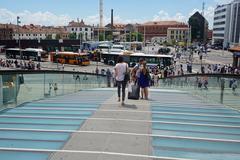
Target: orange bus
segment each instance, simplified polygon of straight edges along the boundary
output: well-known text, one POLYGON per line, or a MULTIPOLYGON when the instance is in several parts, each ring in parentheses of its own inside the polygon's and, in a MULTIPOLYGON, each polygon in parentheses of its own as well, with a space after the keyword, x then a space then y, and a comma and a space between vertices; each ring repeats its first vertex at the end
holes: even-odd
POLYGON ((51 52, 50 54, 50 58, 51 62, 58 63, 56 62, 63 64, 65 64, 80 65, 85 66, 90 65, 90 61, 88 57, 88 53, 82 53, 66 52, 57 52, 57 55, 56 52, 51 52))

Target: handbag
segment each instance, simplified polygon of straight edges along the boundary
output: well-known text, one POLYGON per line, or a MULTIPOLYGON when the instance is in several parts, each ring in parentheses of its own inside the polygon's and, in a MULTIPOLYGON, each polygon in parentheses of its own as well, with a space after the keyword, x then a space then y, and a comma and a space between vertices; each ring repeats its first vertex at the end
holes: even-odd
POLYGON ((130 73, 128 72, 127 63, 126 66, 126 71, 124 77, 124 82, 128 82, 130 79, 130 73))

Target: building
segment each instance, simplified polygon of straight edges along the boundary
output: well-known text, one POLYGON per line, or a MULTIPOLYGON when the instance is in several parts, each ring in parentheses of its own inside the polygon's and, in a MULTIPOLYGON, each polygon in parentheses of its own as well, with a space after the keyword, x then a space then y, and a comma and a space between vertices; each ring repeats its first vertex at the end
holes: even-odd
POLYGON ((229 31, 229 37, 230 45, 236 45, 240 44, 240 0, 234 0, 231 4, 230 22, 229 31))
POLYGON ((166 40, 167 40, 167 32, 168 28, 184 28, 188 27, 185 23, 174 21, 153 21, 149 22, 142 24, 138 26, 138 31, 144 35, 145 39, 145 41, 153 41, 157 39, 166 40))
POLYGON ((53 39, 68 39, 68 33, 67 33, 65 28, 61 27, 54 27, 50 26, 46 27, 47 26, 42 26, 30 24, 31 25, 25 25, 18 27, 14 27, 13 30, 13 35, 12 33, 13 39, 18 40, 19 38, 23 40, 36 40, 53 39))
POLYGON ((76 34, 76 38, 79 39, 81 34, 82 36, 82 40, 87 41, 92 40, 93 38, 93 27, 89 25, 86 25, 82 19, 81 22, 76 22, 72 21, 68 23, 70 24, 66 27, 68 33, 72 33, 76 34))
POLYGON ((189 23, 188 21, 190 28, 191 26, 191 41, 194 42, 206 43, 207 42, 208 28, 208 22, 199 12, 195 12, 189 19, 189 23))
POLYGON ((213 30, 208 30, 208 37, 207 35, 208 41, 212 41, 213 34, 213 30))
POLYGON ((220 5, 216 7, 214 14, 213 33, 213 44, 223 46, 224 48, 228 48, 231 46, 236 45, 240 43, 240 0, 234 0, 234 1, 228 4, 220 5))
POLYGON ((180 28, 174 28, 170 27, 169 29, 168 27, 167 34, 167 42, 171 44, 173 44, 177 42, 184 42, 184 43, 188 42, 189 38, 189 29, 188 27, 180 28))
POLYGON ((11 40, 12 39, 13 29, 12 27, 11 29, 11 26, 7 24, 0 24, 0 40, 11 40))
POLYGON ((239 68, 240 70, 240 46, 235 46, 237 47, 230 48, 229 51, 231 51, 233 54, 233 67, 235 68, 239 68))
POLYGON ((223 46, 224 48, 228 46, 229 44, 229 36, 230 18, 231 6, 230 4, 226 4, 226 5, 217 6, 214 12, 213 32, 213 40, 212 42, 213 44, 223 46))

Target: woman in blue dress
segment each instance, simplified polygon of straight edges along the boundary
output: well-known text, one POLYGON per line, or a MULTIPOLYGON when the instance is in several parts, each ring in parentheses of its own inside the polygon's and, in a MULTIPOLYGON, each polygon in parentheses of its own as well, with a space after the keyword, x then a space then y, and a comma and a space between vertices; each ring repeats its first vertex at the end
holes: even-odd
POLYGON ((148 87, 150 86, 149 82, 150 84, 150 78, 149 80, 150 76, 149 71, 147 68, 146 63, 142 63, 144 64, 140 67, 140 75, 138 83, 141 89, 141 99, 146 98, 144 99, 148 100, 148 87))

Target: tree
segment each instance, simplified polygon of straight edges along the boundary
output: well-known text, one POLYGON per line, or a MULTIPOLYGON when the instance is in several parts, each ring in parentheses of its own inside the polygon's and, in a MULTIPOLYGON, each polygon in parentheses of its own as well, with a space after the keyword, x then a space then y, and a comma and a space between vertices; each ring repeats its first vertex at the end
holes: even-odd
POLYGON ((56 38, 57 40, 61 39, 61 35, 60 34, 56 34, 56 38))
POLYGON ((74 31, 74 33, 70 33, 69 35, 69 39, 77 39, 77 35, 74 31))
POLYGON ((130 42, 136 41, 143 42, 143 34, 142 34, 138 32, 132 32, 130 36, 130 33, 127 33, 126 37, 126 41, 128 42, 132 41, 130 42))
POLYGON ((108 34, 107 36, 106 34, 106 39, 107 41, 111 41, 113 38, 114 37, 110 34, 108 34))
POLYGON ((47 40, 52 40, 52 35, 50 34, 49 33, 46 37, 47 40))
POLYGON ((104 41, 104 33, 100 33, 99 36, 99 41, 104 41))

